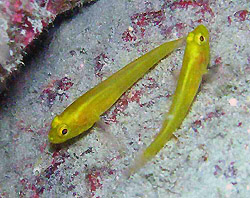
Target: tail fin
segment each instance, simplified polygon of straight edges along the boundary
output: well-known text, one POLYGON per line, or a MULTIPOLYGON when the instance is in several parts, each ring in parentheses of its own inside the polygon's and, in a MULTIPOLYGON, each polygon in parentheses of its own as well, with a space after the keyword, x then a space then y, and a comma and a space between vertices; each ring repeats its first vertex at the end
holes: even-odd
POLYGON ((125 176, 128 178, 138 171, 141 168, 149 161, 150 161, 151 158, 146 158, 144 154, 146 152, 144 151, 141 153, 136 157, 134 162, 133 163, 125 173, 124 171, 125 176))
POLYGON ((135 161, 128 170, 125 174, 127 174, 127 177, 129 177, 139 170, 141 168, 155 156, 173 136, 173 132, 176 131, 172 129, 164 122, 163 127, 161 129, 159 133, 153 142, 141 153, 139 155, 135 160, 135 161), (165 123, 167 126, 164 125, 165 123))

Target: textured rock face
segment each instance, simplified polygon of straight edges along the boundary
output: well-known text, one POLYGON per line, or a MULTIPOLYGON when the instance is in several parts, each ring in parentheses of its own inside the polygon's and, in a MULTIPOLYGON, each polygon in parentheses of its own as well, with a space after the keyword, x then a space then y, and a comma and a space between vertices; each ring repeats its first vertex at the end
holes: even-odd
MULTIPOLYGON (((0 14, 0 30, 1 34, 0 41, 0 52, 1 50, 0 57, 0 63, 4 65, 6 65, 6 61, 9 57, 9 48, 8 44, 9 38, 7 32, 8 27, 7 22, 4 18, 2 14, 0 14)), ((2 75, 5 73, 1 73, 2 75)))
POLYGON ((0 94, 6 86, 5 82, 8 77, 11 76, 14 71, 18 70, 18 67, 23 64, 22 61, 23 55, 26 50, 35 38, 53 21, 57 15, 63 12, 85 3, 91 2, 93 0, 74 0, 70 1, 56 0, 50 0, 46 1, 40 0, 18 0, 14 1, 8 0, 4 0, 0 2, 0 30, 1 34, 0 41, 0 94))

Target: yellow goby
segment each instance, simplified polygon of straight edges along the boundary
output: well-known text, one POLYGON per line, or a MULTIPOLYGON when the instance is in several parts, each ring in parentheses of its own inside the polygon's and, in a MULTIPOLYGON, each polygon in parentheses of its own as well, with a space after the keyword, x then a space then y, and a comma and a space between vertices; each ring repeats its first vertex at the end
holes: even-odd
POLYGON ((111 107, 120 97, 124 92, 128 89, 145 74, 148 70, 178 47, 182 45, 184 38, 181 38, 176 40, 165 43, 154 49, 130 63, 120 70, 112 75, 108 78, 100 83, 96 86, 88 91, 77 99, 69 106, 59 115, 55 116, 51 124, 51 128, 48 137, 50 142, 56 144, 64 142, 72 138, 77 136, 90 128, 99 120, 101 115, 111 107))
POLYGON ((136 160, 132 167, 129 169, 128 176, 132 175, 135 172, 144 165, 156 155, 164 146, 171 138, 173 134, 180 126, 186 116, 197 93, 202 80, 202 76, 207 72, 207 67, 209 63, 210 59, 209 37, 209 33, 205 26, 200 25, 193 30, 193 31, 189 33, 186 39, 186 46, 181 70, 171 106, 169 111, 164 121, 161 129, 159 133, 155 139, 136 160))

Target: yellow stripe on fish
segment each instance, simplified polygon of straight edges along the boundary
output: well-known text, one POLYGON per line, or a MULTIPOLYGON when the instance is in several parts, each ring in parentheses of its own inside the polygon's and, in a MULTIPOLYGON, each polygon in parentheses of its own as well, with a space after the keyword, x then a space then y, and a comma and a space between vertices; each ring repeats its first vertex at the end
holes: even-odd
POLYGON ((171 138, 173 134, 180 126, 186 116, 197 93, 202 80, 202 76, 207 72, 207 67, 209 63, 210 59, 209 33, 206 27, 202 25, 200 25, 193 30, 193 31, 189 33, 186 39, 186 46, 183 60, 182 67, 179 77, 177 87, 174 94, 172 103, 169 111, 164 121, 159 133, 155 139, 146 149, 138 159, 135 159, 135 163, 130 167, 127 177, 134 173, 149 161, 158 153, 171 138))
POLYGON ((120 70, 112 75, 108 78, 93 88, 88 91, 76 100, 69 106, 59 115, 55 116, 51 124, 51 128, 48 137, 50 142, 55 144, 62 143, 72 138, 77 136, 90 128, 99 120, 101 115, 111 107, 120 97, 123 93, 127 90, 136 82, 151 68, 162 59, 168 55, 174 50, 182 44, 186 39, 182 38, 174 41, 167 42, 154 49, 130 63, 120 70))

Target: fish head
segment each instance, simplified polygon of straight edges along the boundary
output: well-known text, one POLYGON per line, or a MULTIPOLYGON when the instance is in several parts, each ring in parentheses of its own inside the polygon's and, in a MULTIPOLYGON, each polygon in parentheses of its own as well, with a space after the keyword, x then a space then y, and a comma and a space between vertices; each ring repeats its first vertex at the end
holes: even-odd
POLYGON ((207 29, 204 25, 200 25, 196 27, 193 31, 188 34, 187 38, 187 42, 190 43, 194 43, 200 46, 209 47, 209 33, 207 29))
POLYGON ((58 115, 56 115, 51 124, 51 127, 48 136, 49 141, 54 144, 57 144, 65 142, 66 140, 70 138, 70 134, 71 130, 69 126, 62 121, 58 115))

